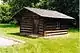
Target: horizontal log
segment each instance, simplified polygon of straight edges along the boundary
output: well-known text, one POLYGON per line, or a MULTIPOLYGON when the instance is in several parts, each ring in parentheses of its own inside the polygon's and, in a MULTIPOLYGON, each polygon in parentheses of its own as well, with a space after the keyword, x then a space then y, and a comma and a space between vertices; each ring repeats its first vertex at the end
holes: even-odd
POLYGON ((57 28, 55 28, 44 28, 44 30, 53 30, 57 28))
POLYGON ((27 29, 22 29, 19 31, 31 31, 33 30, 27 29))
POLYGON ((47 32, 55 32, 59 31, 63 32, 64 31, 69 31, 67 30, 52 30, 50 31, 44 31, 47 32))
POLYGON ((43 26, 44 25, 39 23, 39 26, 43 26))
MULTIPOLYGON (((24 17, 21 18, 27 20, 31 20, 33 19, 28 16, 24 16, 24 17)), ((23 21, 24 21, 24 20, 23 19, 23 21)))
POLYGON ((21 24, 21 26, 32 26, 32 24, 21 24))
POLYGON ((43 32, 39 32, 39 34, 43 35, 43 32))
POLYGON ((43 33, 45 31, 38 31, 39 33, 43 33))
POLYGON ((33 16, 24 16, 21 18, 26 18, 31 19, 33 18, 28 18, 33 16))
POLYGON ((53 35, 58 35, 67 34, 69 32, 62 32, 58 33, 53 33, 43 34, 48 36, 53 35))
POLYGON ((23 25, 19 27, 24 28, 34 28, 32 27, 34 26, 30 25, 25 26, 27 25, 23 25))
POLYGON ((22 30, 19 32, 24 33, 32 33, 32 31, 26 30, 22 30))
POLYGON ((57 26, 54 24, 44 24, 44 26, 57 26))
POLYGON ((63 33, 67 33, 69 31, 67 30, 54 30, 52 31, 46 31, 43 33, 48 34, 54 34, 63 33))
POLYGON ((23 28, 21 27, 28 28, 32 28, 34 26, 28 26, 30 25, 25 26, 27 25, 23 25, 19 27, 23 28))
POLYGON ((39 31, 43 31, 43 29, 39 29, 39 31))
POLYGON ((67 31, 62 31, 64 32, 45 32, 45 34, 57 33, 67 33, 67 31))
POLYGON ((31 28, 19 28, 22 30, 34 30, 31 28))
POLYGON ((52 28, 57 26, 54 26, 56 25, 53 26, 46 26, 46 28, 50 28, 53 27, 52 28))
POLYGON ((27 20, 29 21, 23 21, 23 23, 32 23, 32 20, 27 20))
POLYGON ((19 29, 26 30, 33 30, 33 28, 26 28, 23 27, 19 29))

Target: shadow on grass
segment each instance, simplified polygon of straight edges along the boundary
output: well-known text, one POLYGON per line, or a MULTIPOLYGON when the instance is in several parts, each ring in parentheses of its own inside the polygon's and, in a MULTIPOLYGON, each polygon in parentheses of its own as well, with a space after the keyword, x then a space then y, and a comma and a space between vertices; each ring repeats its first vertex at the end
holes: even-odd
POLYGON ((11 28, 18 27, 18 25, 12 24, 0 24, 0 28, 6 28, 10 27, 11 28))
POLYGON ((69 28, 69 32, 79 32, 79 29, 75 28, 69 28))
POLYGON ((20 35, 19 31, 18 33, 9 33, 7 34, 18 36, 29 38, 35 39, 39 37, 33 37, 29 35, 20 35))

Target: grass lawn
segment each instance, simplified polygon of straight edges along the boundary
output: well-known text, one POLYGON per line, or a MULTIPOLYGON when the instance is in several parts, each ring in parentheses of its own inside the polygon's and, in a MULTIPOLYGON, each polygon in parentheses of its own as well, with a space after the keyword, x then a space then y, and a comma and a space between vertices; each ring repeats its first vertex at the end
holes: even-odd
POLYGON ((49 39, 41 38, 35 38, 37 39, 33 38, 30 38, 22 36, 19 35, 19 27, 15 26, 16 25, 4 24, 0 24, 0 36, 4 36, 11 37, 25 41, 27 43, 16 45, 5 47, 0 47, 0 53, 79 53, 79 47, 80 49, 79 42, 79 34, 80 32, 76 29, 69 29, 69 31, 68 38, 66 35, 64 38, 62 37, 57 38, 59 37, 56 38, 47 38, 49 39))

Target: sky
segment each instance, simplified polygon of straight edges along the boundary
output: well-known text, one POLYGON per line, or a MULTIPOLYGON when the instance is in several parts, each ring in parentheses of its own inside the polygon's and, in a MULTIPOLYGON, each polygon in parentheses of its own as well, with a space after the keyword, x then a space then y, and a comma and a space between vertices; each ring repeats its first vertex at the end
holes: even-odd
POLYGON ((0 4, 2 4, 3 1, 0 0, 0 4))

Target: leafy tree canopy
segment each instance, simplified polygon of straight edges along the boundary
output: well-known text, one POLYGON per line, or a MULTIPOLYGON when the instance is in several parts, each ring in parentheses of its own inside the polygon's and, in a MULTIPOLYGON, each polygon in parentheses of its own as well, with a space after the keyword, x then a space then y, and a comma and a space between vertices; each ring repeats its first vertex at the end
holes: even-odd
POLYGON ((11 19, 11 12, 10 11, 11 7, 7 4, 1 4, 0 7, 0 22, 4 22, 2 23, 7 22, 11 19))

